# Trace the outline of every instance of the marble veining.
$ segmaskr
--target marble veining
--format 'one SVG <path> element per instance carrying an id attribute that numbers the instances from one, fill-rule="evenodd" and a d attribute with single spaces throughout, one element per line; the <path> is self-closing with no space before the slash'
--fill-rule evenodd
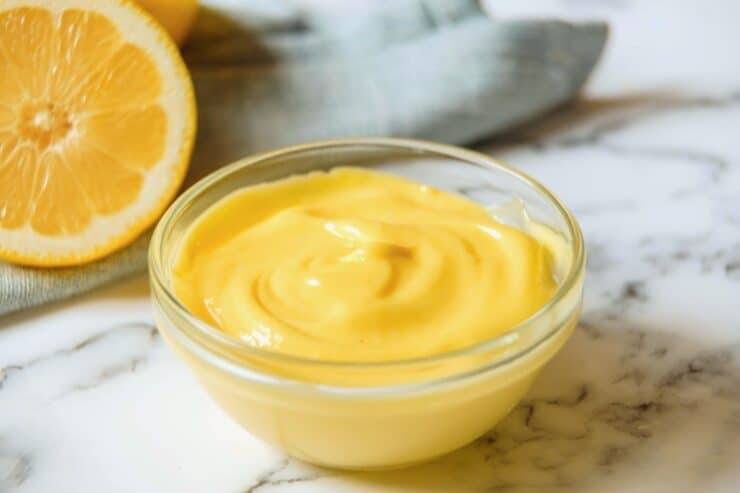
<path id="1" fill-rule="evenodd" d="M 109 380 L 136 370 L 142 364 L 146 362 L 148 347 L 158 335 L 156 328 L 150 321 L 101 327 L 100 331 L 69 347 L 64 347 L 47 354 L 43 354 L 27 361 L 12 363 L 0 368 L 0 391 L 13 392 L 15 385 L 26 385 L 33 376 L 23 377 L 40 367 L 52 368 L 63 372 L 66 365 L 75 364 L 87 357 L 88 353 L 101 353 L 108 356 L 107 349 L 116 346 L 128 349 L 118 357 L 107 358 L 104 365 L 90 366 L 83 372 L 77 372 L 77 378 L 66 378 L 57 390 L 59 394 L 49 397 L 54 399 L 61 398 L 71 392 L 90 390 L 105 383 Z"/>
<path id="2" fill-rule="evenodd" d="M 306 472 L 296 471 L 290 471 L 294 461 L 288 458 L 283 458 L 276 466 L 271 468 L 259 475 L 253 483 L 243 490 L 243 493 L 252 493 L 269 488 L 285 485 L 294 485 L 305 482 L 314 481 L 322 477 L 321 473 L 317 471 Z"/>
<path id="3" fill-rule="evenodd" d="M 475 146 L 523 169 L 551 188 L 572 208 L 583 228 L 589 254 L 583 320 L 570 342 L 543 372 L 530 394 L 499 426 L 465 448 L 427 464 L 400 471 L 348 473 L 319 469 L 289 458 L 255 440 L 224 416 L 164 345 L 153 326 L 145 277 L 135 278 L 78 299 L 0 319 L 0 492 L 275 492 L 595 492 L 735 492 L 740 490 L 740 231 L 740 149 L 736 133 L 740 120 L 740 69 L 732 61 L 727 46 L 737 46 L 740 36 L 732 19 L 739 7 L 727 0 L 714 10 L 689 2 L 540 0 L 532 2 L 490 1 L 487 8 L 496 15 L 513 16 L 540 11 L 572 18 L 603 17 L 612 22 L 612 43 L 583 100 L 502 138 Z M 471 197 L 487 191 L 464 189 Z"/>

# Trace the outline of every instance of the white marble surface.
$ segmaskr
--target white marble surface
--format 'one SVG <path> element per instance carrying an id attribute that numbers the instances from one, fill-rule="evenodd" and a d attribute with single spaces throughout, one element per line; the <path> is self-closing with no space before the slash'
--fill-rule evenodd
<path id="1" fill-rule="evenodd" d="M 612 24 L 612 42 L 582 102 L 512 136 L 483 144 L 480 148 L 519 166 L 546 183 L 574 209 L 584 229 L 590 253 L 583 324 L 566 347 L 549 366 L 531 394 L 501 425 L 477 442 L 434 463 L 395 473 L 348 474 L 316 469 L 288 459 L 258 442 L 224 417 L 165 346 L 153 328 L 145 278 L 136 278 L 75 300 L 0 319 L 0 492 L 277 492 L 476 491 L 536 492 L 735 492 L 740 490 L 740 128 L 739 2 L 729 0 L 700 3 L 689 0 L 551 0 L 527 2 L 497 0 L 489 8 L 496 15 L 556 14 L 568 18 L 608 18 Z"/>

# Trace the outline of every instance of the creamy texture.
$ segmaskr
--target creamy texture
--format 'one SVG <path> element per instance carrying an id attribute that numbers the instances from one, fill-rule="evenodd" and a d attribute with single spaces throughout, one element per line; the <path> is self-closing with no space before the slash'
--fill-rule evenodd
<path id="1" fill-rule="evenodd" d="M 552 251 L 552 243 L 496 221 L 482 206 L 470 200 L 393 176 L 354 168 L 337 168 L 328 173 L 312 173 L 247 188 L 232 193 L 204 212 L 186 235 L 173 272 L 174 289 L 180 300 L 196 315 L 234 337 L 256 347 L 307 358 L 336 361 L 378 361 L 414 358 L 462 348 L 498 335 L 534 314 L 553 294 L 557 286 L 553 270 L 557 253 Z"/>

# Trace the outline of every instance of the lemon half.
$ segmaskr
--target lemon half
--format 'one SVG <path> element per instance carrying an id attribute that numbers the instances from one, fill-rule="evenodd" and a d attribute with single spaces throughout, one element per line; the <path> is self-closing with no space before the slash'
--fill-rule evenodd
<path id="1" fill-rule="evenodd" d="M 124 0 L 4 0 L 0 5 L 0 213 L 0 259 L 18 263 L 41 266 L 73 265 L 95 260 L 125 246 L 152 225 L 176 193 L 184 177 L 194 143 L 196 107 L 191 79 L 176 47 L 163 28 L 137 6 Z"/>

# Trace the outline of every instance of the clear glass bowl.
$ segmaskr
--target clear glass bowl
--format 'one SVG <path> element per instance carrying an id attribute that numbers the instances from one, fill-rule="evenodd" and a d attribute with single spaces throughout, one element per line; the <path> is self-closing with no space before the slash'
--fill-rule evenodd
<path id="1" fill-rule="evenodd" d="M 585 253 L 580 229 L 570 212 L 542 185 L 520 172 L 485 155 L 455 147 L 420 141 L 392 139 L 346 139 L 305 144 L 249 157 L 217 171 L 187 190 L 166 212 L 154 232 L 149 253 L 149 266 L 156 320 L 162 336 L 192 370 L 207 391 L 230 416 L 255 435 L 301 459 L 323 466 L 363 470 L 399 467 L 427 460 L 465 445 L 494 426 L 525 395 L 543 365 L 560 349 L 576 325 L 581 306 Z M 301 173 L 340 166 L 360 166 L 394 174 L 463 195 L 490 208 L 500 220 L 525 228 L 529 219 L 558 231 L 568 246 L 568 254 L 560 269 L 558 289 L 549 302 L 528 319 L 502 335 L 457 351 L 423 358 L 377 363 L 325 362 L 282 355 L 251 347 L 196 318 L 173 294 L 171 269 L 188 228 L 209 206 L 236 189 Z"/>

